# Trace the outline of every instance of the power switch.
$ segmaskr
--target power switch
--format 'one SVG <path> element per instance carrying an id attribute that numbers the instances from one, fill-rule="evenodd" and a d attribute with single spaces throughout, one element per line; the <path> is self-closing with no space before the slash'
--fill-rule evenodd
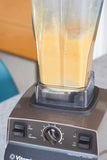
<path id="1" fill-rule="evenodd" d="M 78 144 L 79 148 L 84 149 L 90 149 L 91 141 L 91 136 L 89 135 L 84 134 L 80 134 L 79 136 L 79 140 Z"/>
<path id="2" fill-rule="evenodd" d="M 13 133 L 15 135 L 13 136 L 24 137 L 26 136 L 26 125 L 25 124 L 16 122 L 14 125 Z"/>

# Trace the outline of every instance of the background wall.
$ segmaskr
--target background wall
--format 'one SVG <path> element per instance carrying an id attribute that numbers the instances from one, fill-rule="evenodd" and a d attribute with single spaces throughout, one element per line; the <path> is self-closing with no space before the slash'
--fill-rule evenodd
<path id="1" fill-rule="evenodd" d="M 107 0 L 105 0 L 104 3 L 102 13 L 99 27 L 97 36 L 95 48 L 94 53 L 94 59 L 104 55 L 105 54 L 107 54 Z"/>
<path id="2" fill-rule="evenodd" d="M 34 38 L 33 34 L 32 23 L 32 19 L 31 4 L 31 0 L 0 0 L 0 50 L 12 53 L 16 55 L 20 55 L 20 56 L 35 60 L 36 58 L 36 47 Z"/>

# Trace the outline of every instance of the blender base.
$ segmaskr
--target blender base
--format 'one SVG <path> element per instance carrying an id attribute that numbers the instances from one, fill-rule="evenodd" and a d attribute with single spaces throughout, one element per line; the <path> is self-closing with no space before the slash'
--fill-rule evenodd
<path id="1" fill-rule="evenodd" d="M 35 85 L 33 85 L 23 96 L 18 103 L 11 114 L 8 121 L 7 141 L 7 145 L 5 153 L 4 160 L 62 160 L 101 160 L 106 160 L 107 156 L 107 98 L 107 90 L 103 89 L 100 89 L 99 99 L 94 109 L 91 114 L 87 115 L 74 115 L 70 113 L 60 112 L 54 112 L 51 110 L 46 110 L 35 108 L 30 105 L 31 101 L 31 97 L 34 95 L 35 89 Z M 57 131 L 57 134 L 52 134 L 52 136 L 56 136 L 58 139 L 58 134 L 60 135 L 60 139 L 55 144 L 49 143 L 52 137 L 46 139 L 45 135 L 47 129 L 52 131 Z"/>

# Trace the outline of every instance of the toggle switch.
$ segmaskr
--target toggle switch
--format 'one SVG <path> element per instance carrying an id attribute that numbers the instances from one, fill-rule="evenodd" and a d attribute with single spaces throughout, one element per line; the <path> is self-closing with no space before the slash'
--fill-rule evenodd
<path id="1" fill-rule="evenodd" d="M 80 134 L 79 136 L 79 140 L 78 144 L 79 148 L 84 149 L 90 149 L 91 141 L 91 136 L 89 135 L 84 134 Z"/>
<path id="2" fill-rule="evenodd" d="M 13 133 L 15 137 L 16 136 L 21 137 L 25 137 L 26 135 L 26 125 L 22 123 L 16 122 L 14 125 Z"/>

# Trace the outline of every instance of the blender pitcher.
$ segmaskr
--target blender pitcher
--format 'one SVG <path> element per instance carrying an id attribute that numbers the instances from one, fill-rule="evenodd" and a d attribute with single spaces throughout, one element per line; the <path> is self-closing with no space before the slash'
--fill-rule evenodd
<path id="1" fill-rule="evenodd" d="M 103 0 L 43 0 L 31 0 L 32 6 L 33 27 L 37 46 L 38 61 L 39 67 L 39 73 L 40 75 L 38 83 L 36 87 L 36 103 L 48 105 L 61 106 L 67 106 L 73 108 L 86 108 L 91 102 L 94 96 L 95 89 L 94 84 L 94 74 L 91 70 L 93 53 L 94 45 L 95 41 L 101 13 L 103 2 Z"/>

